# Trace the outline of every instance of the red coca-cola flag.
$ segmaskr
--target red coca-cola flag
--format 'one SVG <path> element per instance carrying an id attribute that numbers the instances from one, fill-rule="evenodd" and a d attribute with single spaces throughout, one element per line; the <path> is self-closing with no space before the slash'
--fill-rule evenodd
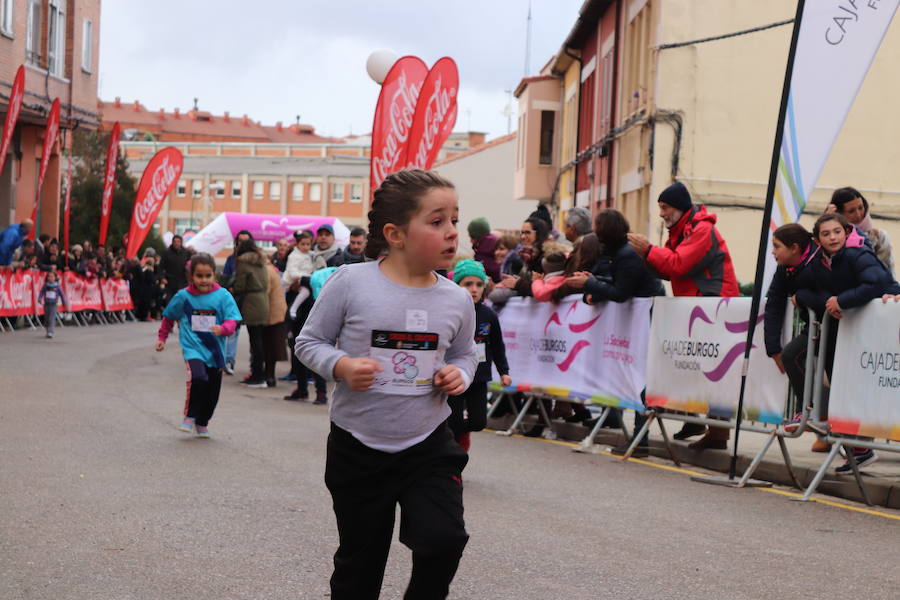
<path id="1" fill-rule="evenodd" d="M 49 163 L 51 152 L 59 134 L 60 103 L 57 97 L 53 102 L 48 117 L 42 151 L 42 156 L 36 188 L 35 203 L 33 209 L 31 218 L 35 225 L 31 230 L 29 234 L 30 239 L 35 239 L 36 232 L 38 228 L 37 217 L 37 213 L 40 202 L 40 196 L 43 183 Z"/>
<path id="2" fill-rule="evenodd" d="M 138 250 L 146 237 L 156 218 L 166 198 L 179 179 L 183 169 L 183 158 L 181 153 L 173 147 L 168 147 L 159 151 L 148 163 L 142 175 L 136 195 L 127 240 L 126 257 L 131 258 L 137 256 Z"/>
<path id="3" fill-rule="evenodd" d="M 111 132 L 107 154 L 107 158 L 101 206 L 101 216 L 98 240 L 98 245 L 105 245 L 111 210 L 115 181 L 115 173 L 120 137 L 120 124 L 116 121 Z"/>
<path id="4" fill-rule="evenodd" d="M 372 133 L 370 179 L 370 187 L 372 194 L 387 175 L 405 166 L 406 148 L 419 94 L 428 71 L 427 66 L 420 58 L 412 56 L 404 56 L 397 60 L 391 68 L 384 80 L 376 107 Z"/>
<path id="5" fill-rule="evenodd" d="M 456 121 L 459 80 L 457 66 L 454 60 L 448 57 L 443 57 L 434 64 L 425 79 L 417 101 L 416 109 L 408 140 L 405 166 L 409 168 L 430 169 L 434 163 L 443 144 L 451 133 Z"/>
<path id="6" fill-rule="evenodd" d="M 2 139 L 0 139 L 0 174 L 2 174 L 7 154 L 21 108 L 23 101 L 25 89 L 25 71 L 24 66 L 20 66 L 15 76 L 11 90 L 6 114 L 4 124 Z"/>
<path id="7" fill-rule="evenodd" d="M 70 147 L 69 154 L 69 158 L 67 167 L 66 188 L 64 208 L 64 246 L 62 250 L 65 266 L 68 267 L 69 234 L 70 228 L 70 205 L 72 182 L 72 153 Z"/>

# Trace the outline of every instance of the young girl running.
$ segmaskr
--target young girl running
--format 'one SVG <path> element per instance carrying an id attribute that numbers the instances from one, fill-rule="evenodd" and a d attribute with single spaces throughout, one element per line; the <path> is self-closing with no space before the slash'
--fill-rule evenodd
<path id="1" fill-rule="evenodd" d="M 51 270 L 47 274 L 45 282 L 39 294 L 38 303 L 44 303 L 46 336 L 48 338 L 53 338 L 57 316 L 58 303 L 66 304 L 66 299 L 62 288 L 58 280 L 58 275 L 56 271 Z"/>
<path id="2" fill-rule="evenodd" d="M 378 261 L 342 266 L 323 288 L 295 345 L 299 361 L 336 382 L 330 413 L 332 429 L 328 438 L 325 482 L 332 496 L 340 542 L 334 557 L 331 591 L 332 600 L 365 600 L 379 598 L 398 503 L 401 510 L 400 540 L 412 550 L 413 568 L 405 598 L 445 599 L 468 538 L 464 525 L 461 474 L 468 457 L 445 424 L 450 412 L 446 397 L 463 393 L 475 375 L 477 361 L 474 341 L 475 315 L 468 293 L 434 271 L 451 267 L 458 247 L 458 197 L 452 184 L 431 171 L 405 170 L 389 175 L 374 193 L 365 255 Z"/>
<path id="3" fill-rule="evenodd" d="M 225 338 L 233 333 L 242 317 L 231 294 L 215 282 L 215 261 L 209 254 L 201 253 L 194 256 L 189 263 L 189 286 L 178 291 L 164 310 L 155 350 L 160 351 L 165 349 L 166 340 L 177 320 L 179 324 L 179 338 L 188 373 L 186 402 L 180 430 L 189 433 L 196 429 L 197 437 L 210 438 L 208 424 L 217 405 L 225 362 Z"/>
<path id="4" fill-rule="evenodd" d="M 464 393 L 449 397 L 448 402 L 452 411 L 448 424 L 460 446 L 468 452 L 470 445 L 470 432 L 484 430 L 487 419 L 487 385 L 492 379 L 492 364 L 496 365 L 503 386 L 509 387 L 512 382 L 509 372 L 499 319 L 493 309 L 483 303 L 483 298 L 487 277 L 483 264 L 470 258 L 459 262 L 453 270 L 453 280 L 471 295 L 476 316 L 475 339 L 477 351 L 478 365 L 474 380 Z"/>

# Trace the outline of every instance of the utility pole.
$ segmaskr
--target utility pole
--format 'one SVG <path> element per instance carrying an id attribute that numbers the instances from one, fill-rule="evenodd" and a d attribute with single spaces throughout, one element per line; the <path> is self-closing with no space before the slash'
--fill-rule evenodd
<path id="1" fill-rule="evenodd" d="M 530 64 L 531 42 L 531 28 L 532 24 L 531 5 L 531 0 L 529 0 L 526 28 L 526 41 L 525 56 L 524 73 L 523 77 L 528 77 L 530 73 Z"/>

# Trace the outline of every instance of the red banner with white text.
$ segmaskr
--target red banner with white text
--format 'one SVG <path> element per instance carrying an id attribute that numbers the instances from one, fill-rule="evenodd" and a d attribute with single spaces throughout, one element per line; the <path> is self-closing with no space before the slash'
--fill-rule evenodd
<path id="1" fill-rule="evenodd" d="M 34 314 L 35 307 L 34 280 L 34 272 L 30 270 L 20 270 L 0 269 L 0 317 L 10 317 Z"/>
<path id="2" fill-rule="evenodd" d="M 36 231 L 39 227 L 37 220 L 37 213 L 40 202 L 42 186 L 49 164 L 51 153 L 58 136 L 59 131 L 60 109 L 60 103 L 57 97 L 52 104 L 48 117 L 43 144 L 41 160 L 38 179 L 36 187 L 35 202 L 33 209 L 31 218 L 35 225 L 31 230 L 29 234 L 29 239 L 35 240 Z"/>
<path id="3" fill-rule="evenodd" d="M 126 280 L 115 278 L 103 278 L 100 281 L 102 299 L 105 311 L 112 311 L 129 310 L 133 309 L 133 304 L 128 283 Z"/>
<path id="4" fill-rule="evenodd" d="M 61 283 L 67 302 L 66 307 L 69 312 L 85 310 L 103 310 L 100 279 L 81 276 L 71 271 L 67 271 L 62 274 Z"/>
<path id="5" fill-rule="evenodd" d="M 101 218 L 98 239 L 98 245 L 105 245 L 110 217 L 113 195 L 115 184 L 115 172 L 119 146 L 120 134 L 120 124 L 116 121 L 111 132 L 107 153 L 107 159 L 101 205 Z"/>
<path id="6" fill-rule="evenodd" d="M 415 113 L 409 136 L 404 164 L 407 168 L 430 169 L 434 163 L 443 144 L 452 132 L 457 116 L 457 99 L 459 84 L 459 76 L 457 66 L 454 60 L 448 57 L 443 57 L 436 62 L 428 73 L 418 96 Z"/>
<path id="7" fill-rule="evenodd" d="M 428 72 L 426 64 L 418 57 L 404 56 L 397 60 L 391 68 L 383 82 L 376 107 L 372 133 L 371 148 L 370 188 L 373 194 L 387 175 L 405 167 L 408 140 L 415 113 L 418 96 Z"/>
<path id="8" fill-rule="evenodd" d="M 10 94 L 4 125 L 3 133 L 0 139 L 0 173 L 2 173 L 10 143 L 13 135 L 20 110 L 23 102 L 25 89 L 25 73 L 24 66 L 20 66 L 16 74 Z"/>
<path id="9" fill-rule="evenodd" d="M 178 180 L 183 170 L 183 156 L 176 148 L 168 147 L 159 151 L 148 163 L 142 175 L 135 199 L 127 240 L 126 257 L 131 258 L 136 257 L 138 251 L 154 222 L 167 196 Z"/>

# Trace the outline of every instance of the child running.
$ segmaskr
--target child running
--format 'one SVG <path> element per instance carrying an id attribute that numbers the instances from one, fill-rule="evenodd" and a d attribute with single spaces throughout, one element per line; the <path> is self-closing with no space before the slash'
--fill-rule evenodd
<path id="1" fill-rule="evenodd" d="M 331 431 L 328 438 L 325 482 L 332 496 L 339 536 L 331 583 L 331 600 L 367 600 L 379 597 L 394 526 L 396 505 L 401 509 L 400 541 L 412 550 L 413 567 L 405 598 L 445 599 L 468 538 L 463 519 L 462 471 L 469 459 L 445 423 L 451 412 L 446 397 L 463 393 L 473 379 L 477 364 L 474 339 L 475 315 L 468 293 L 434 271 L 451 267 L 458 247 L 458 199 L 453 184 L 434 173 L 420 170 L 405 170 L 389 175 L 374 193 L 365 255 L 378 261 L 341 266 L 326 283 L 297 339 L 296 354 L 303 364 L 337 382 L 330 411 Z"/>
<path id="2" fill-rule="evenodd" d="M 492 363 L 496 365 L 503 386 L 508 387 L 512 382 L 506 357 L 500 324 L 496 313 L 482 302 L 487 279 L 487 275 L 483 265 L 477 261 L 469 259 L 458 262 L 453 271 L 453 281 L 468 291 L 474 304 L 476 318 L 475 339 L 477 352 L 478 366 L 473 382 L 464 393 L 449 397 L 448 402 L 452 411 L 448 424 L 460 446 L 468 452 L 471 441 L 470 432 L 479 431 L 485 429 L 487 418 L 487 384 L 492 378 Z"/>
<path id="3" fill-rule="evenodd" d="M 179 323 L 179 340 L 187 367 L 187 394 L 183 420 L 178 430 L 190 433 L 196 429 L 197 437 L 210 438 L 208 424 L 217 405 L 222 379 L 222 370 L 225 364 L 225 338 L 233 333 L 242 317 L 231 294 L 215 282 L 215 261 L 209 254 L 200 253 L 192 257 L 189 266 L 189 285 L 175 294 L 164 310 L 155 350 L 164 351 L 166 340 L 176 321 Z"/>
<path id="4" fill-rule="evenodd" d="M 54 338 L 54 333 L 58 307 L 58 303 L 66 304 L 66 299 L 63 291 L 58 281 L 57 272 L 52 270 L 47 273 L 45 282 L 39 294 L 38 302 L 44 304 L 46 336 L 48 338 Z"/>

